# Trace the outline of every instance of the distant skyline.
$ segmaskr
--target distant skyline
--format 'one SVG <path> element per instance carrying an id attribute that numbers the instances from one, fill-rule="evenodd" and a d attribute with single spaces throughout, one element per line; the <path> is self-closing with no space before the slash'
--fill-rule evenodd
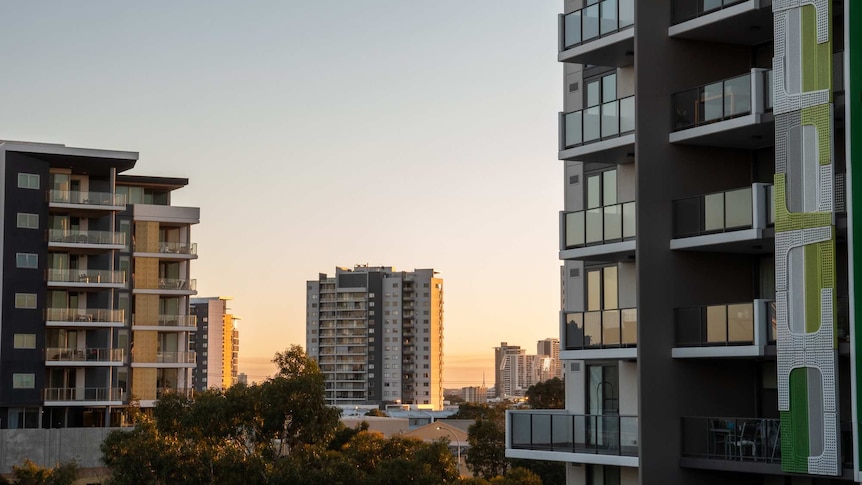
<path id="1" fill-rule="evenodd" d="M 493 347 L 504 341 L 530 349 L 537 341 L 558 334 L 559 306 L 558 213 L 562 206 L 561 164 L 555 157 L 560 70 L 554 55 L 561 2 L 479 1 L 404 2 L 391 0 L 316 2 L 283 1 L 233 2 L 96 2 L 43 4 L 21 1 L 4 2 L 5 25 L 0 32 L 4 69 L 0 139 L 61 143 L 71 146 L 138 151 L 141 155 L 135 174 L 188 177 L 191 185 L 174 193 L 173 204 L 201 207 L 201 223 L 191 230 L 201 257 L 191 265 L 200 296 L 232 296 L 231 309 L 242 318 L 239 370 L 255 381 L 272 372 L 271 355 L 293 344 L 304 345 L 304 282 L 338 266 L 391 265 L 404 270 L 434 267 L 445 281 L 445 388 L 493 381 Z"/>

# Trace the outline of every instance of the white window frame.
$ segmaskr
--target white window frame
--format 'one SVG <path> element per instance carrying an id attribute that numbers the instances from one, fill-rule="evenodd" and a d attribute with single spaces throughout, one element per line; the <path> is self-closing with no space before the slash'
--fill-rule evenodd
<path id="1" fill-rule="evenodd" d="M 35 373 L 13 373 L 12 377 L 13 385 L 12 384 L 13 389 L 35 389 Z"/>
<path id="2" fill-rule="evenodd" d="M 15 308 L 20 309 L 37 309 L 37 295 L 33 293 L 15 293 Z"/>
<path id="3" fill-rule="evenodd" d="M 18 180 L 17 182 L 18 188 L 39 190 L 40 186 L 40 175 L 36 174 L 20 172 L 18 175 Z"/>
<path id="4" fill-rule="evenodd" d="M 15 333 L 13 339 L 13 349 L 36 349 L 36 335 L 34 334 Z"/>
<path id="5" fill-rule="evenodd" d="M 38 254 L 32 253 L 16 253 L 16 267 L 24 269 L 38 269 Z"/>
<path id="6" fill-rule="evenodd" d="M 26 213 L 19 212 L 17 215 L 17 227 L 25 229 L 39 229 L 39 215 L 31 213 Z"/>

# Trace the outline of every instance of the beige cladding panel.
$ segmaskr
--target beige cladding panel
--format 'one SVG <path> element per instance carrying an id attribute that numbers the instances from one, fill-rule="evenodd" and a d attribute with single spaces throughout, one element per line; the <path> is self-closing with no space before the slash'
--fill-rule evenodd
<path id="1" fill-rule="evenodd" d="M 157 369 L 153 368 L 134 368 L 132 374 L 132 395 L 136 398 L 142 400 L 152 400 L 156 399 Z"/>
<path id="2" fill-rule="evenodd" d="M 139 252 L 144 252 L 157 253 L 159 250 L 159 222 L 147 222 L 137 221 L 135 224 L 135 235 L 134 233 L 135 250 Z"/>
<path id="3" fill-rule="evenodd" d="M 158 350 L 158 332 L 154 331 L 133 331 L 134 339 L 133 362 L 156 362 L 156 358 Z"/>
<path id="4" fill-rule="evenodd" d="M 134 261 L 134 284 L 136 288 L 158 288 L 159 273 L 158 272 L 158 259 L 154 258 L 145 258 L 137 257 Z"/>
<path id="5" fill-rule="evenodd" d="M 159 295 L 135 295 L 135 311 L 134 315 L 135 321 L 135 325 L 158 325 L 159 307 Z"/>

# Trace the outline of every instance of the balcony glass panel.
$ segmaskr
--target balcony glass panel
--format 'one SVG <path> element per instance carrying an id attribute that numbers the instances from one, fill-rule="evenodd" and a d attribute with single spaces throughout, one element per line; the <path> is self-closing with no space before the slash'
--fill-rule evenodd
<path id="1" fill-rule="evenodd" d="M 601 31 L 601 35 L 605 35 L 618 29 L 619 22 L 618 17 L 617 0 L 606 0 L 601 3 L 601 19 L 600 23 Z"/>
<path id="2" fill-rule="evenodd" d="M 632 346 L 637 344 L 637 309 L 633 308 L 631 309 L 625 309 L 621 310 L 621 323 L 622 327 L 621 332 L 621 344 L 625 346 Z"/>
<path id="3" fill-rule="evenodd" d="M 637 456 L 637 417 L 612 415 L 573 415 L 556 412 L 530 411 L 529 412 L 515 411 L 510 414 L 511 434 L 510 448 L 551 451 L 631 456 Z"/>
<path id="4" fill-rule="evenodd" d="M 566 248 L 581 246 L 585 244 L 585 222 L 584 218 L 585 214 L 583 211 L 579 211 L 565 214 L 566 232 Z"/>
<path id="5" fill-rule="evenodd" d="M 601 138 L 601 128 L 600 123 L 601 119 L 600 112 L 600 106 L 594 106 L 584 110 L 584 114 L 583 139 L 585 143 L 588 142 L 595 141 Z"/>
<path id="6" fill-rule="evenodd" d="M 769 226 L 774 226 L 775 222 L 775 194 L 773 185 L 769 185 L 763 188 L 766 190 L 766 210 L 767 222 Z"/>
<path id="7" fill-rule="evenodd" d="M 593 312 L 588 312 L 584 314 L 584 345 L 588 348 L 599 348 L 602 344 L 602 330 L 601 311 L 595 311 Z"/>
<path id="8" fill-rule="evenodd" d="M 709 232 L 723 230 L 725 223 L 724 201 L 725 201 L 724 193 L 719 193 L 717 194 L 711 194 L 704 197 L 704 231 Z"/>
<path id="9" fill-rule="evenodd" d="M 582 20 L 583 18 L 583 25 L 582 29 L 584 41 L 595 39 L 599 36 L 600 4 L 595 4 L 583 9 Z"/>
<path id="10" fill-rule="evenodd" d="M 591 106 L 581 111 L 567 113 L 563 116 L 565 139 L 565 148 L 571 148 L 579 145 L 626 134 L 634 131 L 635 98 L 631 96 L 626 98 L 610 101 L 600 105 Z"/>
<path id="11" fill-rule="evenodd" d="M 772 110 L 774 106 L 774 88 L 773 81 L 774 83 L 773 72 L 770 70 L 764 72 L 763 79 L 764 87 L 763 85 L 764 98 L 765 106 L 766 110 Z"/>
<path id="12" fill-rule="evenodd" d="M 614 205 L 612 206 L 603 207 L 604 215 L 604 239 L 609 240 L 622 239 L 622 222 L 621 205 Z"/>
<path id="13" fill-rule="evenodd" d="M 725 343 L 727 340 L 727 310 L 726 306 L 722 305 L 720 306 L 710 306 L 706 308 L 707 326 L 707 343 L 715 344 L 716 343 Z"/>
<path id="14" fill-rule="evenodd" d="M 566 147 L 579 145 L 583 142 L 582 133 L 583 135 L 582 116 L 583 113 L 580 111 L 566 114 L 564 118 L 565 126 L 565 143 Z"/>
<path id="15" fill-rule="evenodd" d="M 581 27 L 582 23 L 581 16 L 581 11 L 579 10 L 565 16 L 564 19 L 564 43 L 566 48 L 576 45 L 581 43 L 582 39 L 581 32 Z"/>
<path id="16" fill-rule="evenodd" d="M 634 25 L 634 0 L 619 0 L 619 23 L 620 29 L 630 26 Z"/>
<path id="17" fill-rule="evenodd" d="M 727 313 L 728 343 L 750 343 L 754 341 L 754 327 L 753 304 L 746 303 L 744 304 L 727 305 Z"/>
<path id="18" fill-rule="evenodd" d="M 618 135 L 620 122 L 618 114 L 618 103 L 614 101 L 602 105 L 602 117 L 601 136 L 604 137 Z"/>
<path id="19" fill-rule="evenodd" d="M 551 414 L 537 414 L 532 416 L 532 443 L 534 446 L 545 447 L 550 447 L 552 443 L 551 428 Z"/>
<path id="20" fill-rule="evenodd" d="M 531 444 L 531 415 L 526 413 L 512 413 L 511 418 L 512 428 L 511 432 L 512 446 L 514 448 L 529 447 Z"/>
<path id="21" fill-rule="evenodd" d="M 737 461 L 748 461 L 766 463 L 781 463 L 781 453 L 780 420 L 763 418 L 726 418 L 704 417 L 683 417 L 682 422 L 682 455 L 689 457 Z"/>
<path id="22" fill-rule="evenodd" d="M 584 348 L 584 336 L 583 313 L 569 313 L 565 315 L 566 321 L 566 338 L 565 345 L 567 350 L 578 349 Z"/>
<path id="23" fill-rule="evenodd" d="M 608 347 L 618 346 L 621 342 L 620 313 L 618 310 L 602 311 L 602 345 Z"/>
<path id="24" fill-rule="evenodd" d="M 635 202 L 629 202 L 622 205 L 623 209 L 622 214 L 623 238 L 632 238 L 636 236 L 636 221 Z"/>
<path id="25" fill-rule="evenodd" d="M 603 241 L 603 208 L 597 208 L 595 209 L 590 209 L 586 211 L 586 244 L 592 244 Z"/>
<path id="26" fill-rule="evenodd" d="M 710 122 L 722 118 L 723 110 L 723 86 L 721 82 L 709 84 L 704 87 L 701 99 L 702 107 L 701 116 L 698 117 L 698 121 L 705 122 Z"/>
<path id="27" fill-rule="evenodd" d="M 736 190 L 725 192 L 725 204 L 726 212 L 725 229 L 729 229 L 747 227 L 751 227 L 753 222 L 752 203 L 752 192 L 750 187 Z"/>
<path id="28" fill-rule="evenodd" d="M 750 74 L 730 79 L 724 82 L 724 116 L 729 117 L 735 116 L 741 114 L 746 114 L 751 111 L 751 79 Z"/>

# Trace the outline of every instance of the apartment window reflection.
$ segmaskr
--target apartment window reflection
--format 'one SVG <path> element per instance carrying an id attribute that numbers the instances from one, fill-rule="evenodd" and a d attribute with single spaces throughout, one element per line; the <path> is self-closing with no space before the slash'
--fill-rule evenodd
<path id="1" fill-rule="evenodd" d="M 565 349 L 570 350 L 578 350 L 592 348 L 615 347 L 636 345 L 637 339 L 637 312 L 636 308 L 626 309 L 619 309 L 619 270 L 617 265 L 593 268 L 585 270 L 585 312 L 572 312 L 566 314 L 566 332 Z"/>

